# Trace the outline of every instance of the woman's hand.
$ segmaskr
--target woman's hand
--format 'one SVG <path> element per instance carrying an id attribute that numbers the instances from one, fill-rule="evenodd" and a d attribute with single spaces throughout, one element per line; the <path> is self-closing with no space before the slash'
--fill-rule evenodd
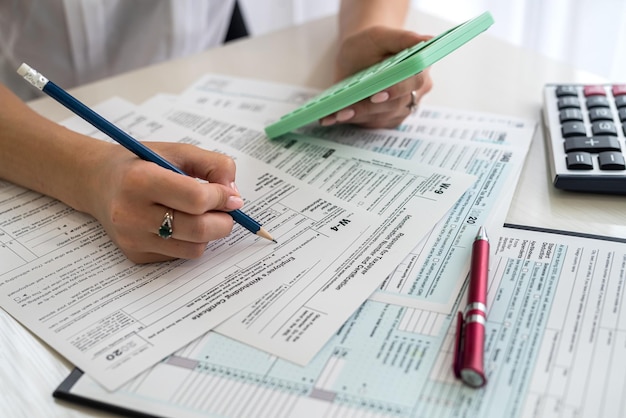
<path id="1" fill-rule="evenodd" d="M 90 158 L 93 165 L 86 173 L 87 177 L 85 194 L 86 211 L 93 215 L 104 227 L 108 234 L 130 260 L 139 263 L 169 260 L 175 258 L 191 259 L 202 256 L 208 242 L 228 235 L 233 227 L 233 218 L 226 212 L 241 208 L 244 204 L 235 185 L 235 165 L 232 159 L 224 155 L 204 150 L 188 144 L 166 143 L 146 143 L 147 146 L 190 175 L 185 176 L 140 159 L 121 146 L 107 143 L 96 158 Z M 173 216 L 171 238 L 163 239 L 158 233 L 167 213 Z"/>
<path id="2" fill-rule="evenodd" d="M 101 223 L 110 237 L 131 261 L 140 263 L 169 260 L 175 258 L 196 258 L 202 255 L 209 241 L 224 237 L 232 231 L 233 218 L 226 212 L 241 208 L 244 204 L 235 185 L 235 163 L 230 157 L 187 144 L 154 142 L 146 145 L 189 175 L 182 175 L 140 159 L 124 147 L 85 136 L 46 119 L 34 112 L 6 88 L 0 85 L 0 158 L 0 178 L 55 198 L 79 211 L 89 213 Z M 171 237 L 165 239 L 158 235 L 167 213 L 173 216 Z"/>
<path id="3" fill-rule="evenodd" d="M 321 126 L 329 126 L 339 123 L 349 123 L 368 128 L 392 128 L 398 126 L 411 112 L 425 94 L 432 89 L 432 81 L 427 69 L 363 100 L 362 100 L 320 120 Z M 372 26 L 346 38 L 340 46 L 337 59 L 336 80 L 341 80 L 359 71 L 383 60 L 399 52 L 420 42 L 428 40 L 431 36 L 420 35 L 410 31 L 402 30 L 381 26 Z"/>

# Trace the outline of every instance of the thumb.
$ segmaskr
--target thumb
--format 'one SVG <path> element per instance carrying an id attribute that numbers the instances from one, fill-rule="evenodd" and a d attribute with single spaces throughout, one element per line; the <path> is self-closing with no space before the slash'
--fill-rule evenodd
<path id="1" fill-rule="evenodd" d="M 208 192 L 209 199 L 207 199 L 208 209 L 210 210 L 231 211 L 239 209 L 244 206 L 244 202 L 242 198 L 229 187 L 216 183 L 211 184 L 207 184 L 206 187 L 209 188 Z"/>

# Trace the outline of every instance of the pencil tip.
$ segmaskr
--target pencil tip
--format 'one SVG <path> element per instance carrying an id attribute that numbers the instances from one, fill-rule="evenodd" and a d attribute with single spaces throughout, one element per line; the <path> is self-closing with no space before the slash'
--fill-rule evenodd
<path id="1" fill-rule="evenodd" d="M 260 228 L 257 233 L 257 235 L 262 237 L 266 239 L 274 242 L 277 243 L 274 239 L 264 228 Z"/>

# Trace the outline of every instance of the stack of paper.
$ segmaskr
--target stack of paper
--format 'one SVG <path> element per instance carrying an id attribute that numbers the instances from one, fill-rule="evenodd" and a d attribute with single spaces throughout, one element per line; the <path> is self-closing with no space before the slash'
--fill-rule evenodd
<path id="1" fill-rule="evenodd" d="M 262 134 L 264 125 L 308 99 L 315 91 L 290 86 L 208 74 L 179 96 L 158 95 L 138 107 L 117 98 L 96 106 L 98 112 L 141 140 L 186 142 L 231 155 L 237 161 L 237 181 L 249 214 L 260 220 L 280 244 L 268 243 L 237 227 L 230 237 L 210 244 L 202 259 L 137 266 L 127 261 L 94 220 L 50 199 L 6 183 L 0 191 L 0 202 L 12 202 L 11 221 L 1 227 L 13 237 L 9 265 L 0 272 L 1 306 L 86 373 L 56 394 L 85 397 L 148 413 L 170 416 L 345 416 L 346 412 L 371 416 L 410 416 L 418 406 L 445 403 L 441 395 L 420 395 L 432 379 L 463 391 L 451 378 L 448 335 L 469 267 L 469 251 L 478 227 L 484 224 L 494 235 L 500 231 L 535 128 L 535 122 L 496 115 L 425 106 L 396 130 L 362 130 L 347 126 L 325 129 L 312 126 L 270 141 Z M 66 122 L 67 127 L 104 139 L 103 135 L 76 117 Z"/>

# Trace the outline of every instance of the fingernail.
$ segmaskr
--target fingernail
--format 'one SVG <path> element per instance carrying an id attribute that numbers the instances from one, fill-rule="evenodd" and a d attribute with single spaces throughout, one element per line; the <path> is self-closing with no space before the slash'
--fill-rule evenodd
<path id="1" fill-rule="evenodd" d="M 231 182 L 230 186 L 232 190 L 233 189 L 236 193 L 237 191 L 237 194 L 241 194 L 240 193 L 237 187 L 235 182 Z"/>
<path id="2" fill-rule="evenodd" d="M 244 202 L 242 198 L 237 196 L 230 196 L 227 200 L 226 204 L 226 208 L 230 210 L 234 210 L 239 209 L 244 205 Z"/>
<path id="3" fill-rule="evenodd" d="M 388 100 L 390 96 L 388 92 L 384 91 L 383 91 L 375 94 L 376 95 L 371 96 L 370 101 L 373 103 L 380 103 L 384 102 Z"/>
<path id="4" fill-rule="evenodd" d="M 354 117 L 355 113 L 356 112 L 352 109 L 344 109 L 340 111 L 339 111 L 336 116 L 336 120 L 339 122 L 345 122 L 349 120 Z"/>

